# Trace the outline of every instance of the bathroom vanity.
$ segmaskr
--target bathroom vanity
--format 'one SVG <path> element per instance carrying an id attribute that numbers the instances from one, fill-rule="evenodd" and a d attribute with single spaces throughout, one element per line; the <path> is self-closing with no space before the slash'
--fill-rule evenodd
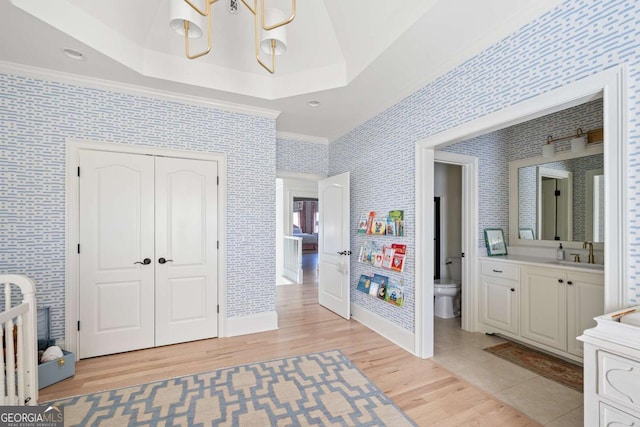
<path id="1" fill-rule="evenodd" d="M 575 339 L 586 329 L 595 326 L 594 318 L 604 312 L 604 276 L 602 266 L 590 264 L 568 262 L 522 256 L 509 255 L 501 258 L 480 257 L 480 280 L 479 311 L 481 331 L 488 333 L 498 333 L 508 337 L 575 361 L 581 362 L 583 355 L 582 343 Z"/>

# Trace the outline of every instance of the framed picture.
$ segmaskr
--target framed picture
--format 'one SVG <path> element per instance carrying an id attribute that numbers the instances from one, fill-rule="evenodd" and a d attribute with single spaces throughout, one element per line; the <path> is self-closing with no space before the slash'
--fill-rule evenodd
<path id="1" fill-rule="evenodd" d="M 535 238 L 534 232 L 532 228 L 520 228 L 519 231 L 519 237 L 520 239 L 529 240 L 534 240 Z"/>
<path id="2" fill-rule="evenodd" d="M 485 241 L 487 249 L 487 254 L 490 256 L 503 255 L 507 255 L 507 249 L 504 237 L 503 229 L 499 228 L 490 228 L 484 230 Z"/>

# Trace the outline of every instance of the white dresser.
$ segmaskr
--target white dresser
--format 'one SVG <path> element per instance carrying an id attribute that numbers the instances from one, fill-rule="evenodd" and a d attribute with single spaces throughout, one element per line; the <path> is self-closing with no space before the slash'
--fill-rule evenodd
<path id="1" fill-rule="evenodd" d="M 593 426 L 640 426 L 640 326 L 622 323 L 616 315 L 625 310 L 596 317 L 597 327 L 585 330 L 580 339 L 584 344 L 584 425 L 588 427 Z M 634 309 L 640 311 L 640 305 Z"/>

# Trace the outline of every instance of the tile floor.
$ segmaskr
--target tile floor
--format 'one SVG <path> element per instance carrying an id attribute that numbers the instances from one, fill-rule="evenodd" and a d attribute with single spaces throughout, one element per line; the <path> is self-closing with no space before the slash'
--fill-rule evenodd
<path id="1" fill-rule="evenodd" d="M 543 425 L 553 427 L 583 426 L 583 394 L 540 376 L 532 372 L 497 357 L 482 349 L 503 342 L 501 338 L 478 333 L 471 333 L 460 329 L 460 318 L 450 319 L 442 319 L 435 317 L 435 331 L 434 356 L 433 360 L 469 382 L 490 393 L 495 397 L 526 414 Z"/>

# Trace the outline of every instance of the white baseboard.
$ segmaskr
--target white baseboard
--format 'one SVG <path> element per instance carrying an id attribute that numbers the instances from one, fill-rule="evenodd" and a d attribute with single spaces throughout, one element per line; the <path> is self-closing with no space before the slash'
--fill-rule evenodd
<path id="1" fill-rule="evenodd" d="M 227 324 L 226 337 L 244 335 L 278 329 L 278 316 L 276 311 L 268 312 L 245 316 L 239 316 L 227 318 L 226 322 Z"/>
<path id="2" fill-rule="evenodd" d="M 351 304 L 351 315 L 353 319 L 361 323 L 380 335 L 409 352 L 415 355 L 415 334 L 401 327 L 358 305 Z"/>

